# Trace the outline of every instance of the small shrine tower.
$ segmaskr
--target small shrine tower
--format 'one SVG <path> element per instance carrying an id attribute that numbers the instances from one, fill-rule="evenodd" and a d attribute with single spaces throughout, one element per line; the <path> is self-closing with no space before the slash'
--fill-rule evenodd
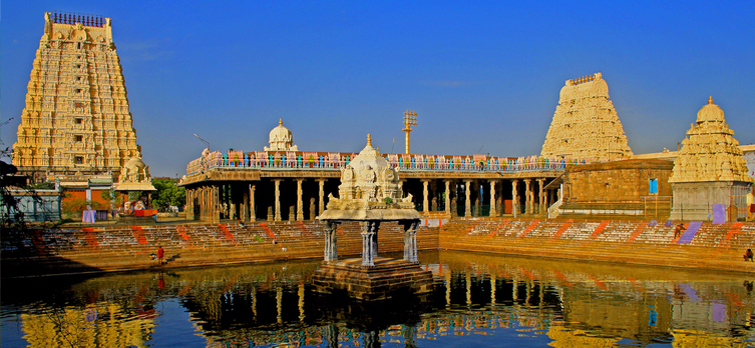
<path id="1" fill-rule="evenodd" d="M 625 133 L 608 93 L 608 87 L 600 72 L 591 75 L 575 79 L 566 80 L 565 86 L 561 88 L 559 102 L 542 148 L 541 155 L 546 157 L 569 158 L 581 158 L 605 161 L 626 159 L 632 156 Z"/>
<path id="2" fill-rule="evenodd" d="M 417 241 L 416 237 L 421 217 L 413 205 L 411 195 L 402 199 L 398 173 L 378 151 L 372 147 L 369 134 L 366 147 L 345 166 L 341 170 L 341 184 L 339 188 L 339 199 L 330 195 L 326 210 L 316 219 L 325 222 L 325 244 L 323 265 L 314 274 L 313 281 L 318 291 L 329 292 L 333 289 L 347 290 L 350 296 L 363 300 L 371 300 L 389 298 L 394 291 L 401 289 L 410 289 L 412 293 L 428 293 L 432 287 L 432 273 L 422 269 L 417 257 Z M 381 222 L 396 221 L 404 229 L 404 254 L 402 260 L 382 257 L 378 257 L 378 234 Z M 362 239 L 362 259 L 338 260 L 336 231 L 339 223 L 359 222 Z"/>
<path id="3" fill-rule="evenodd" d="M 710 97 L 707 104 L 701 108 L 697 115 L 697 120 L 687 132 L 678 156 L 674 162 L 673 173 L 669 179 L 673 192 L 673 204 L 671 219 L 680 220 L 712 220 L 712 206 L 717 204 L 725 206 L 729 211 L 729 220 L 746 217 L 747 194 L 751 194 L 754 179 L 747 174 L 746 162 L 737 140 L 733 138 L 734 133 L 725 122 L 723 110 Z"/>

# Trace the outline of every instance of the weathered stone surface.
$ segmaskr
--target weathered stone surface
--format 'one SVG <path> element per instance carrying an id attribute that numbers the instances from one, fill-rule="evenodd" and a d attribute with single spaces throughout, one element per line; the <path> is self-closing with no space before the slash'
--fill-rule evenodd
<path id="1" fill-rule="evenodd" d="M 413 262 L 388 258 L 375 258 L 375 266 L 363 266 L 360 259 L 352 259 L 324 262 L 320 268 L 315 271 L 312 279 L 316 291 L 330 293 L 335 289 L 344 290 L 352 297 L 361 300 L 380 300 L 389 298 L 398 291 L 408 291 L 414 294 L 419 294 L 431 292 L 433 283 L 432 272 L 419 268 L 419 262 Z"/>
<path id="2" fill-rule="evenodd" d="M 613 160 L 631 157 L 632 153 L 615 109 L 609 98 L 607 83 L 602 78 L 601 72 L 589 76 L 577 79 L 567 80 L 565 86 L 561 89 L 559 102 L 542 148 L 541 156 L 554 156 L 562 158 L 586 158 L 596 160 Z"/>
<path id="3" fill-rule="evenodd" d="M 635 219 L 666 219 L 670 214 L 672 189 L 668 182 L 673 166 L 672 161 L 647 159 L 649 160 L 628 160 L 581 165 L 569 166 L 563 176 L 564 190 L 559 217 L 582 218 L 589 217 Z"/>
<path id="4" fill-rule="evenodd" d="M 73 171 L 88 172 L 118 172 L 129 159 L 141 155 L 136 143 L 136 133 L 133 127 L 122 70 L 112 37 L 111 18 L 92 18 L 88 16 L 72 15 L 63 20 L 62 14 L 45 13 L 45 30 L 35 57 L 27 92 L 26 101 L 17 134 L 18 140 L 13 147 L 13 164 L 24 170 L 59 172 Z"/>
<path id="5" fill-rule="evenodd" d="M 726 124 L 723 110 L 709 97 L 708 104 L 702 107 L 698 113 L 697 120 L 687 132 L 687 137 L 682 142 L 682 146 L 674 162 L 673 174 L 669 180 L 673 187 L 674 202 L 671 219 L 679 219 L 712 220 L 712 205 L 717 204 L 725 205 L 727 209 L 734 208 L 736 212 L 727 216 L 730 221 L 746 217 L 748 200 L 750 201 L 753 179 L 748 174 L 747 164 L 737 140 L 733 138 L 734 133 Z"/>
<path id="6" fill-rule="evenodd" d="M 339 198 L 329 196 L 327 208 L 317 219 L 321 220 L 402 220 L 419 219 L 419 214 L 414 208 L 411 196 L 402 198 L 398 173 L 378 151 L 372 147 L 370 135 L 365 148 L 345 166 L 341 168 L 341 183 L 339 187 Z"/>

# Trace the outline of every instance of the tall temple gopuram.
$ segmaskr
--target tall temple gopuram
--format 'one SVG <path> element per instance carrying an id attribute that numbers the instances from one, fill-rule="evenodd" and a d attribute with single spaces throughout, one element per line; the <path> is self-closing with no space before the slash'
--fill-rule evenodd
<path id="1" fill-rule="evenodd" d="M 591 159 L 597 161 L 626 159 L 633 155 L 615 109 L 609 97 L 607 84 L 600 72 L 588 76 L 576 79 L 567 80 L 560 93 L 559 103 L 557 107 L 541 151 L 541 156 L 549 157 Z"/>
<path id="2" fill-rule="evenodd" d="M 45 13 L 45 27 L 33 64 L 24 108 L 17 134 L 17 141 L 13 146 L 13 163 L 21 172 L 48 179 L 62 175 L 106 175 L 113 178 L 132 157 L 142 157 L 136 143 L 136 132 L 132 125 L 132 120 L 121 66 L 112 37 L 111 19 L 99 16 L 63 13 Z"/>
<path id="3" fill-rule="evenodd" d="M 673 209 L 671 213 L 671 219 L 702 220 L 711 220 L 712 205 L 719 204 L 740 210 L 729 214 L 729 218 L 735 221 L 746 216 L 747 195 L 751 193 L 753 180 L 747 173 L 747 164 L 737 140 L 733 137 L 734 133 L 726 123 L 723 110 L 710 97 L 707 104 L 699 110 L 696 121 L 687 132 L 687 137 L 681 142 L 682 146 L 674 162 L 673 172 L 669 180 L 673 190 Z"/>

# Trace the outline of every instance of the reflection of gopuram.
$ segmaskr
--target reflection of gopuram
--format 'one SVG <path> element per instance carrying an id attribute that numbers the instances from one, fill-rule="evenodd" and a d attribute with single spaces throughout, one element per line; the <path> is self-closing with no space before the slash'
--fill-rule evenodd
<path id="1" fill-rule="evenodd" d="M 397 172 L 371 145 L 371 139 L 368 134 L 367 146 L 347 165 L 342 170 L 342 183 L 339 187 L 340 198 L 330 198 L 327 208 L 317 219 L 326 222 L 324 260 L 323 267 L 315 272 L 314 281 L 316 287 L 323 289 L 332 288 L 348 290 L 350 295 L 359 299 L 371 299 L 388 298 L 395 290 L 408 288 L 417 293 L 430 292 L 432 283 L 431 272 L 422 270 L 417 259 L 416 234 L 420 217 L 409 197 L 402 199 Z M 378 257 L 378 231 L 382 221 L 396 221 L 404 228 L 404 255 L 403 260 Z M 361 225 L 362 245 L 361 259 L 338 260 L 336 231 L 339 223 L 357 221 Z"/>

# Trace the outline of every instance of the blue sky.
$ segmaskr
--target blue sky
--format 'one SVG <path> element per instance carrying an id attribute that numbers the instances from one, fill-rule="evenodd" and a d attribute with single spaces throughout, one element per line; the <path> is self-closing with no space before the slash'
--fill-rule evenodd
<path id="1" fill-rule="evenodd" d="M 3 147 L 14 144 L 34 55 L 44 28 L 44 11 L 86 12 L 112 18 L 114 39 L 121 61 L 137 138 L 153 176 L 181 176 L 187 163 L 198 156 L 205 145 L 194 137 L 195 133 L 210 142 L 212 149 L 255 151 L 267 146 L 268 134 L 281 117 L 294 134 L 294 142 L 303 151 L 360 151 L 369 132 L 381 152 L 403 152 L 402 113 L 408 109 L 418 112 L 418 125 L 412 133 L 412 153 L 512 156 L 539 154 L 558 100 L 558 94 L 565 80 L 601 71 L 633 151 L 640 154 L 676 148 L 710 94 L 721 107 L 740 144 L 755 144 L 755 6 L 753 2 L 577 1 L 554 2 L 348 1 L 46 1 L 4 0 L 0 5 L 0 118 L 12 120 L 0 130 Z"/>

